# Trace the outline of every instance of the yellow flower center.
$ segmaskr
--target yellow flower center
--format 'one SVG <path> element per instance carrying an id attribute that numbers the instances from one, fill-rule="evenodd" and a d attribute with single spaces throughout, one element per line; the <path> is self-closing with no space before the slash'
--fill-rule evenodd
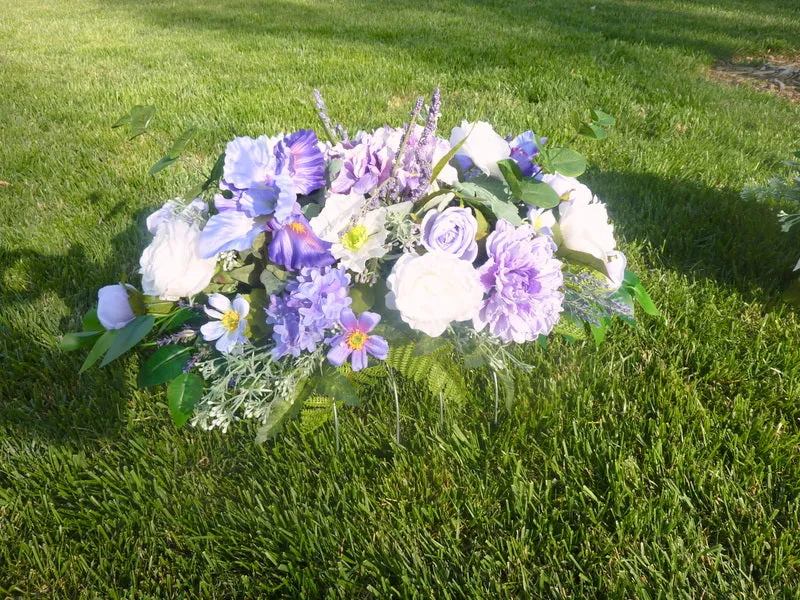
<path id="1" fill-rule="evenodd" d="M 222 315 L 221 322 L 224 328 L 231 332 L 236 332 L 239 326 L 240 317 L 238 313 L 233 310 L 228 310 Z"/>
<path id="2" fill-rule="evenodd" d="M 365 333 L 361 331 L 357 330 L 348 334 L 345 340 L 348 347 L 353 350 L 361 350 L 363 347 L 369 336 Z"/>
<path id="3" fill-rule="evenodd" d="M 351 229 L 341 236 L 341 242 L 343 246 L 349 250 L 355 251 L 359 249 L 367 242 L 368 238 L 367 229 L 363 224 L 359 224 L 351 228 Z"/>
<path id="4" fill-rule="evenodd" d="M 298 222 L 293 222 L 288 225 L 288 226 L 291 230 L 295 232 L 295 233 L 302 234 L 306 233 L 307 229 L 306 228 L 302 223 Z"/>

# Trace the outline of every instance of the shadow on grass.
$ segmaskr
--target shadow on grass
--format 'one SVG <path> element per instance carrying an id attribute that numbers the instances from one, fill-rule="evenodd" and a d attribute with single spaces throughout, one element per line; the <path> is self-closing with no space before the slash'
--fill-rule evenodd
<path id="1" fill-rule="evenodd" d="M 800 46 L 800 33 L 796 27 L 775 21 L 782 18 L 798 18 L 798 11 L 777 0 L 765 0 L 757 5 L 734 0 L 724 0 L 711 7 L 703 2 L 685 2 L 676 7 L 653 1 L 637 2 L 622 0 L 574 0 L 570 2 L 540 2 L 492 0 L 469 0 L 459 3 L 455 14 L 452 2 L 394 2 L 390 10 L 384 5 L 364 0 L 313 6 L 284 1 L 260 3 L 238 0 L 216 3 L 149 1 L 145 5 L 118 0 L 104 0 L 104 4 L 134 11 L 137 17 L 164 28 L 177 29 L 186 28 L 234 33 L 328 40 L 340 47 L 344 43 L 370 43 L 378 46 L 391 45 L 413 52 L 416 59 L 448 69 L 476 65 L 484 69 L 488 63 L 503 67 L 535 63 L 537 55 L 544 48 L 564 48 L 564 35 L 571 37 L 571 54 L 594 54 L 598 35 L 605 39 L 681 48 L 718 58 L 727 58 L 745 49 L 767 52 L 789 52 Z M 764 17 L 772 19 L 767 28 Z M 560 34 L 553 36 L 548 27 Z"/>
<path id="2" fill-rule="evenodd" d="M 739 291 L 746 300 L 764 302 L 768 297 L 778 293 L 792 280 L 792 267 L 797 257 L 792 237 L 780 231 L 775 208 L 741 199 L 737 190 L 708 188 L 689 181 L 664 178 L 648 174 L 619 172 L 592 172 L 586 175 L 586 181 L 598 196 L 607 202 L 618 236 L 630 242 L 641 241 L 655 249 L 660 266 L 684 273 L 691 278 L 711 279 L 721 287 Z"/>
<path id="3" fill-rule="evenodd" d="M 102 370 L 92 369 L 83 374 L 78 373 L 88 348 L 64 354 L 55 343 L 63 333 L 80 330 L 80 318 L 96 301 L 96 291 L 99 286 L 118 281 L 123 271 L 133 280 L 132 257 L 136 256 L 143 241 L 143 222 L 146 211 L 139 211 L 131 221 L 131 226 L 113 238 L 111 255 L 101 265 L 89 257 L 82 246 L 74 243 L 64 255 L 48 255 L 30 249 L 0 250 L 0 280 L 14 285 L 2 292 L 3 311 L 0 315 L 0 354 L 3 358 L 5 375 L 0 380 L 0 421 L 8 435 L 12 432 L 62 441 L 85 441 L 114 437 L 124 422 L 122 415 L 130 396 L 130 382 L 126 380 L 124 369 L 119 362 Z M 67 316 L 60 320 L 57 333 L 37 327 L 36 307 L 65 303 Z M 124 204 L 118 202 L 105 216 L 105 221 L 124 210 Z M 91 282 L 85 279 L 91 273 Z"/>

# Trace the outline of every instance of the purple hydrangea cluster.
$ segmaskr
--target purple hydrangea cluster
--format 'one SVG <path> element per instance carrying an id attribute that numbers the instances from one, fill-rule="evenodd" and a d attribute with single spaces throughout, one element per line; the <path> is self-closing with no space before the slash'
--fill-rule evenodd
<path id="1" fill-rule="evenodd" d="M 479 270 L 480 279 L 488 295 L 478 315 L 474 320 L 475 328 L 480 330 L 487 326 L 492 335 L 506 342 L 527 342 L 535 340 L 540 335 L 548 335 L 559 319 L 564 296 L 560 289 L 563 283 L 562 263 L 553 257 L 555 245 L 549 237 L 536 235 L 532 225 L 514 226 L 503 220 L 499 220 L 495 230 L 488 236 L 486 247 L 488 260 Z"/>
<path id="2" fill-rule="evenodd" d="M 273 325 L 273 338 L 276 344 L 272 352 L 274 360 L 290 354 L 297 358 L 302 351 L 313 352 L 319 343 L 325 340 L 326 332 L 337 327 L 342 310 L 350 306 L 352 300 L 348 295 L 350 280 L 345 268 L 323 267 L 321 268 L 303 268 L 295 280 L 289 283 L 281 296 L 271 295 L 269 306 L 266 310 L 268 324 Z"/>

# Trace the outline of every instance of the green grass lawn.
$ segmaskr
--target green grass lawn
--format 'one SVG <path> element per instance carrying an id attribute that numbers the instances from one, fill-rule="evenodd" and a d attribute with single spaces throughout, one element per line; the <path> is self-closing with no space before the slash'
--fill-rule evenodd
<path id="1" fill-rule="evenodd" d="M 742 203 L 737 194 L 748 181 L 766 181 L 799 144 L 800 107 L 760 92 L 725 86 L 705 76 L 714 59 L 800 52 L 800 4 L 795 0 L 540 0 L 399 2 L 292 0 L 15 0 L 0 10 L 0 181 L 0 271 L 0 597 L 322 597 L 762 598 L 800 597 L 800 320 L 779 296 L 800 250 L 797 237 L 781 233 L 772 208 Z M 444 96 L 443 130 L 480 115 L 505 134 L 530 128 L 560 143 L 572 136 L 571 119 L 598 105 L 619 120 L 606 143 L 577 142 L 593 166 L 583 179 L 607 202 L 623 249 L 664 313 L 661 319 L 643 318 L 638 329 L 617 326 L 604 347 L 558 342 L 526 353 L 536 373 L 522 378 L 519 402 L 495 427 L 487 374 L 470 374 L 474 399 L 467 405 L 448 405 L 440 423 L 438 402 L 408 385 L 401 391 L 403 448 L 393 444 L 393 403 L 388 386 L 341 418 L 341 453 L 336 454 L 332 426 L 307 436 L 292 427 L 276 441 L 256 447 L 251 426 L 225 434 L 173 428 L 163 396 L 136 389 L 137 356 L 78 377 L 82 357 L 58 352 L 59 335 L 76 328 L 100 286 L 134 276 L 145 239 L 144 217 L 164 200 L 185 191 L 194 174 L 186 166 L 148 177 L 161 149 L 151 142 L 129 141 L 108 126 L 136 103 L 158 106 L 157 126 L 174 135 L 193 123 L 202 129 L 189 158 L 206 166 L 232 136 L 316 126 L 311 90 L 320 87 L 335 118 L 355 129 L 402 122 L 414 98 L 439 84 Z"/>

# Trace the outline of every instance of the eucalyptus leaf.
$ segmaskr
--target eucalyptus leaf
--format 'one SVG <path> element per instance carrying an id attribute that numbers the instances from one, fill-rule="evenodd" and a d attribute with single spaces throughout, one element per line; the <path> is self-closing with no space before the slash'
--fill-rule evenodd
<path id="1" fill-rule="evenodd" d="M 336 370 L 326 371 L 326 372 L 316 380 L 314 391 L 319 394 L 325 396 L 329 396 L 350 406 L 359 406 L 361 401 L 348 378 Z"/>
<path id="2" fill-rule="evenodd" d="M 173 143 L 167 153 L 167 157 L 173 159 L 177 159 L 184 151 L 189 141 L 190 141 L 197 135 L 197 128 L 193 126 L 183 132 Z"/>
<path id="3" fill-rule="evenodd" d="M 167 396 L 169 408 L 173 421 L 177 427 L 181 427 L 189 420 L 195 407 L 202 398 L 204 386 L 202 378 L 194 373 L 182 373 L 171 381 L 167 389 Z"/>
<path id="4" fill-rule="evenodd" d="M 593 109 L 592 112 L 592 116 L 594 120 L 598 125 L 603 126 L 612 126 L 616 124 L 616 119 L 612 116 L 606 113 L 599 109 Z"/>
<path id="5" fill-rule="evenodd" d="M 550 161 L 549 166 L 551 170 L 567 177 L 577 177 L 584 173 L 587 165 L 585 157 L 578 152 L 570 148 L 552 148 L 549 158 Z"/>
<path id="6" fill-rule="evenodd" d="M 130 127 L 129 132 L 130 139 L 132 139 L 146 133 L 156 112 L 156 108 L 154 106 L 144 105 L 136 105 L 131 109 L 129 124 Z"/>
<path id="7" fill-rule="evenodd" d="M 116 330 L 117 334 L 114 338 L 105 356 L 100 364 L 101 368 L 105 366 L 132 348 L 148 334 L 153 327 L 156 319 L 151 315 L 146 315 L 137 317 L 122 329 Z"/>
<path id="8" fill-rule="evenodd" d="M 561 200 L 556 191 L 548 184 L 533 178 L 525 178 L 519 182 L 521 192 L 520 198 L 524 203 L 544 209 L 549 209 L 558 206 Z"/>
<path id="9" fill-rule="evenodd" d="M 606 130 L 599 126 L 592 123 L 583 123 L 578 131 L 578 134 L 591 139 L 599 140 L 603 140 L 607 138 L 607 134 Z"/>
<path id="10" fill-rule="evenodd" d="M 143 387 L 151 387 L 171 380 L 182 374 L 184 369 L 191 357 L 191 348 L 178 345 L 167 345 L 160 348 L 145 361 L 140 370 L 138 377 L 138 386 Z"/>

